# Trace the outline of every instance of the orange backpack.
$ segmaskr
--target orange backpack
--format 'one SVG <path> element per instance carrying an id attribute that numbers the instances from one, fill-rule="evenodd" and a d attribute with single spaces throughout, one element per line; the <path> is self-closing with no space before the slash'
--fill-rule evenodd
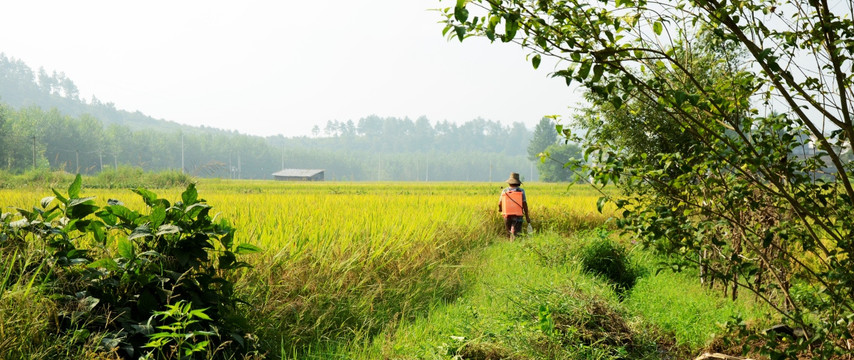
<path id="1" fill-rule="evenodd" d="M 524 215 L 523 208 L 523 192 L 519 191 L 506 191 L 502 193 L 501 200 L 502 215 L 506 216 L 519 216 Z"/>

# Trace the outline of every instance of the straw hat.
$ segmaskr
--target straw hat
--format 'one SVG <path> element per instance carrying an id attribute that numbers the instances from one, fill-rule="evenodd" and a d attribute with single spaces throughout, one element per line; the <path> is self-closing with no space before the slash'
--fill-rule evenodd
<path id="1" fill-rule="evenodd" d="M 505 181 L 510 185 L 521 185 L 522 183 L 520 180 L 519 174 L 514 172 L 512 173 L 511 173 L 509 178 Z"/>

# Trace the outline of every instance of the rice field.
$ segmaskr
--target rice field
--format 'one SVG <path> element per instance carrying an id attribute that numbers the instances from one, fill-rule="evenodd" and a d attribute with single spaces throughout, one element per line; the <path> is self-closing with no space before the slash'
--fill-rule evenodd
<path id="1" fill-rule="evenodd" d="M 238 229 L 237 241 L 262 247 L 263 252 L 245 259 L 255 267 L 242 271 L 235 280 L 247 305 L 248 321 L 255 330 L 263 347 L 282 354 L 298 352 L 321 343 L 365 339 L 398 322 L 417 317 L 438 300 L 455 298 L 460 286 L 459 261 L 471 251 L 501 238 L 502 224 L 497 211 L 498 195 L 504 183 L 290 183 L 262 181 L 199 180 L 199 195 L 214 207 L 213 211 Z M 596 211 L 597 194 L 590 186 L 533 183 L 524 185 L 535 229 L 565 233 L 601 225 L 609 217 Z M 15 212 L 8 207 L 32 208 L 43 197 L 52 195 L 49 188 L 0 189 L 0 204 L 5 212 Z M 142 199 L 129 190 L 86 189 L 84 180 L 83 196 L 95 196 L 101 206 L 111 199 L 118 199 L 134 210 L 144 209 Z M 182 189 L 153 189 L 160 197 L 178 201 Z"/>

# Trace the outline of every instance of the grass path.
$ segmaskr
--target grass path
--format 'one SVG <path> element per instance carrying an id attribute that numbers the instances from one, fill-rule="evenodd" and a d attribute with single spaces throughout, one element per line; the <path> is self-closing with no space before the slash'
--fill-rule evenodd
<path id="1" fill-rule="evenodd" d="M 742 304 L 734 304 L 707 293 L 684 274 L 647 272 L 633 291 L 622 302 L 605 281 L 585 273 L 575 261 L 575 255 L 580 248 L 600 236 L 593 232 L 586 232 L 569 239 L 553 234 L 542 234 L 512 242 L 499 240 L 463 261 L 466 287 L 456 300 L 436 304 L 425 315 L 412 322 L 401 322 L 372 338 L 334 349 L 316 349 L 311 358 L 384 359 L 677 359 L 691 358 L 706 344 L 731 315 L 748 313 L 752 309 Z M 641 258 L 634 261 L 650 263 L 651 259 Z"/>

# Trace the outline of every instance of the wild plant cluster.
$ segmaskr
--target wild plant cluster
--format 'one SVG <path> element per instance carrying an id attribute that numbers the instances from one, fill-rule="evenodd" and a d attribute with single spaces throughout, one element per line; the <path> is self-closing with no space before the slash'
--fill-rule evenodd
<path id="1" fill-rule="evenodd" d="M 43 357 L 73 357 L 92 352 L 125 358 L 213 358 L 251 352 L 253 345 L 241 319 L 234 284 L 228 276 L 236 270 L 250 266 L 237 256 L 258 251 L 258 247 L 234 242 L 235 229 L 224 220 L 216 221 L 210 213 L 212 207 L 199 197 L 194 184 L 190 184 L 174 204 L 145 189 L 134 190 L 143 200 L 147 208 L 145 213 L 129 209 L 121 201 L 110 199 L 104 207 L 96 205 L 93 197 L 81 197 L 82 180 L 79 174 L 64 194 L 54 190 L 54 196 L 44 198 L 31 209 L 16 209 L 17 214 L 3 213 L 0 223 L 0 263 L 4 267 L 0 294 L 24 290 L 35 298 L 47 298 L 54 302 L 56 313 L 44 314 L 53 318 L 47 326 L 60 338 L 69 339 L 64 346 L 57 346 Z M 9 349 L 0 348 L 0 357 L 14 358 L 33 356 L 13 347 Z"/>

